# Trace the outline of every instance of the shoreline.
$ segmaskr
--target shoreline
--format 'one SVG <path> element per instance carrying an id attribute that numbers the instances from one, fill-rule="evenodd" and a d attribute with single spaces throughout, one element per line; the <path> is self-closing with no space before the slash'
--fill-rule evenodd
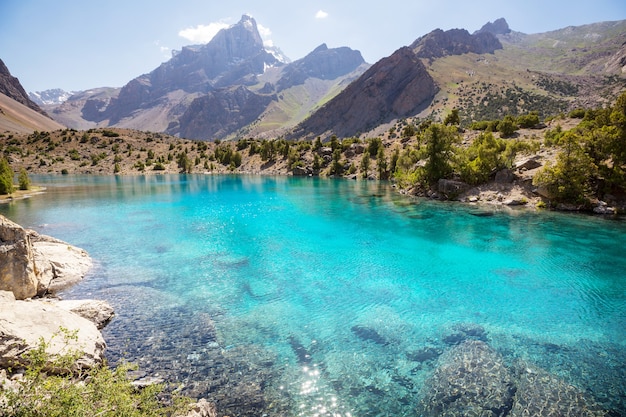
<path id="1" fill-rule="evenodd" d="M 8 194 L 0 195 L 0 204 L 9 203 L 16 200 L 20 200 L 30 198 L 36 195 L 43 194 L 47 189 L 46 187 L 34 185 L 30 189 L 26 190 L 15 190 L 13 194 Z"/>
<path id="2" fill-rule="evenodd" d="M 340 179 L 352 181 L 384 181 L 399 194 L 404 196 L 442 202 L 446 201 L 459 203 L 469 206 L 477 206 L 507 208 L 511 210 L 528 210 L 538 212 L 544 210 L 552 212 L 590 214 L 595 216 L 610 217 L 623 217 L 626 213 L 626 206 L 611 206 L 600 200 L 591 201 L 589 206 L 569 204 L 550 205 L 545 203 L 544 197 L 537 192 L 536 188 L 529 185 L 533 172 L 525 172 L 521 175 L 507 169 L 506 181 L 498 180 L 498 172 L 495 179 L 483 184 L 472 186 L 462 183 L 464 187 L 457 195 L 451 198 L 446 197 L 445 187 L 440 183 L 459 183 L 454 180 L 440 180 L 439 190 L 417 193 L 413 190 L 399 187 L 395 181 L 342 176 L 337 177 L 313 175 L 301 176 L 283 172 L 244 171 L 232 172 L 213 172 L 179 173 L 164 171 L 143 173 L 105 174 L 46 174 L 61 177 L 67 176 L 134 177 L 170 175 L 236 176 L 285 177 Z M 10 195 L 0 195 L 0 204 L 7 204 L 17 200 L 27 199 L 47 192 L 47 186 L 34 185 L 28 190 L 18 190 Z"/>

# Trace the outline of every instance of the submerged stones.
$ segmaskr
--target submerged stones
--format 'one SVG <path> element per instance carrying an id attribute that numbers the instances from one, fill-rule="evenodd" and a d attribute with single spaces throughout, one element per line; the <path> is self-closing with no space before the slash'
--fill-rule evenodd
<path id="1" fill-rule="evenodd" d="M 594 401 L 578 389 L 541 369 L 527 365 L 521 365 L 517 380 L 517 391 L 510 415 L 512 417 L 534 416 L 585 417 L 606 416 L 606 412 Z"/>
<path id="2" fill-rule="evenodd" d="M 468 340 L 444 353 L 439 360 L 439 365 L 430 379 L 426 381 L 418 408 L 424 416 L 466 416 L 471 415 L 489 417 L 506 415 L 507 411 L 511 409 L 515 390 L 512 377 L 509 371 L 505 366 L 502 357 L 484 342 L 475 340 Z"/>
<path id="3" fill-rule="evenodd" d="M 543 370 L 531 366 L 520 361 L 514 365 L 508 367 L 502 356 L 486 343 L 479 340 L 465 340 L 440 356 L 437 368 L 427 380 L 420 392 L 417 410 L 419 415 L 426 417 L 462 417 L 466 416 L 499 417 L 509 416 L 514 417 L 532 416 L 541 417 L 562 417 L 577 416 L 586 417 L 605 416 L 606 412 L 592 399 L 580 390 Z"/>
<path id="4" fill-rule="evenodd" d="M 359 325 L 356 325 L 351 327 L 352 332 L 359 338 L 365 341 L 370 341 L 380 345 L 386 346 L 390 343 L 373 328 Z"/>

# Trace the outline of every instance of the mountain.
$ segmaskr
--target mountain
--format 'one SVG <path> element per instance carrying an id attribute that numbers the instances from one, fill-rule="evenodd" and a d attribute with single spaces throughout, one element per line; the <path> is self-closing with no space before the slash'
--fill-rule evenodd
<path id="1" fill-rule="evenodd" d="M 238 23 L 222 30 L 208 44 L 187 46 L 174 53 L 171 59 L 149 73 L 137 77 L 118 90 L 97 89 L 75 94 L 63 104 L 48 108 L 55 118 L 73 127 L 85 128 L 110 126 L 163 132 L 189 138 L 207 140 L 222 139 L 242 134 L 270 134 L 292 127 L 310 113 L 322 101 L 333 95 L 367 68 L 360 52 L 345 47 L 331 49 L 323 44 L 300 61 L 290 62 L 278 48 L 269 48 L 264 46 L 254 19 L 245 14 Z"/>
<path id="2" fill-rule="evenodd" d="M 466 29 L 453 29 L 446 31 L 440 29 L 436 29 L 426 35 L 415 40 L 410 47 L 419 58 L 423 58 L 431 60 L 451 55 L 460 55 L 469 53 L 482 54 L 492 54 L 499 49 L 503 49 L 502 45 L 496 36 L 491 32 L 484 30 L 471 35 Z"/>
<path id="3" fill-rule="evenodd" d="M 17 78 L 12 76 L 9 70 L 1 59 L 0 61 L 0 93 L 5 95 L 10 98 L 47 117 L 47 115 L 37 104 L 32 101 Z"/>
<path id="4" fill-rule="evenodd" d="M 68 100 L 74 93 L 72 92 L 67 92 L 59 88 L 42 91 L 28 93 L 29 98 L 39 106 L 51 106 L 58 105 Z"/>
<path id="5" fill-rule="evenodd" d="M 435 81 L 442 88 L 427 111 L 415 116 L 441 120 L 453 108 L 458 108 L 462 122 L 465 126 L 474 120 L 491 120 L 500 119 L 508 114 L 516 116 L 535 111 L 543 118 L 569 112 L 574 109 L 600 107 L 610 104 L 626 87 L 626 21 L 602 22 L 535 34 L 525 34 L 511 30 L 504 19 L 499 19 L 495 22 L 486 24 L 476 35 L 488 31 L 495 35 L 503 47 L 490 54 L 479 54 L 473 53 L 444 56 L 430 62 L 429 70 Z"/>
<path id="6" fill-rule="evenodd" d="M 36 130 L 39 131 L 52 131 L 65 128 L 61 124 L 15 100 L 7 95 L 0 93 L 0 132 L 4 132 L 31 133 Z"/>
<path id="7" fill-rule="evenodd" d="M 296 127 L 293 137 L 313 137 L 331 133 L 341 137 L 355 135 L 397 118 L 415 114 L 431 101 L 438 89 L 424 65 L 410 48 L 403 47 L 390 56 L 379 61 L 329 102 Z"/>
<path id="8" fill-rule="evenodd" d="M 490 120 L 499 119 L 508 114 L 515 116 L 535 111 L 543 118 L 581 107 L 589 108 L 606 105 L 616 98 L 626 85 L 626 21 L 599 23 L 540 34 L 530 35 L 512 31 L 504 18 L 486 24 L 473 34 L 463 29 L 435 30 L 415 40 L 412 44 L 381 60 L 318 111 L 297 126 L 291 137 L 310 137 L 335 135 L 345 137 L 365 133 L 378 126 L 378 133 L 389 127 L 392 121 L 403 118 L 441 120 L 453 108 L 459 109 L 462 124 L 466 125 L 475 120 Z"/>
<path id="9" fill-rule="evenodd" d="M 463 127 L 475 120 L 495 120 L 508 114 L 515 116 L 535 111 L 543 118 L 581 107 L 596 107 L 608 104 L 626 87 L 626 21 L 603 22 L 531 35 L 513 31 L 503 17 L 487 24 L 471 35 L 466 29 L 434 30 L 371 66 L 365 62 L 359 52 L 346 47 L 329 48 L 324 43 L 300 60 L 290 62 L 277 50 L 264 47 L 254 19 L 244 15 L 240 22 L 219 32 L 208 44 L 187 46 L 153 71 L 135 78 L 120 89 L 97 89 L 76 93 L 62 104 L 43 107 L 57 120 L 74 128 L 117 127 L 162 132 L 191 139 L 209 140 L 248 137 L 273 138 L 285 135 L 292 138 L 328 135 L 348 136 L 385 131 L 396 119 L 441 120 L 454 108 L 458 109 Z"/>
<path id="10" fill-rule="evenodd" d="M 365 62 L 359 52 L 346 47 L 329 49 L 326 44 L 322 44 L 306 56 L 286 67 L 283 72 L 281 78 L 278 82 L 277 87 L 278 91 L 284 90 L 294 86 L 304 84 L 307 79 L 311 78 L 315 78 L 323 80 L 331 80 L 336 79 L 354 70 Z"/>
<path id="11" fill-rule="evenodd" d="M 445 31 L 438 29 L 418 39 L 409 46 L 401 48 L 389 57 L 382 59 L 317 112 L 297 126 L 294 132 L 294 137 L 312 137 L 333 134 L 342 137 L 360 134 L 396 119 L 415 115 L 428 107 L 440 88 L 431 75 L 425 63 L 445 56 L 471 53 L 482 54 L 491 54 L 502 46 L 494 34 L 485 31 L 472 36 L 466 30 L 456 29 Z"/>

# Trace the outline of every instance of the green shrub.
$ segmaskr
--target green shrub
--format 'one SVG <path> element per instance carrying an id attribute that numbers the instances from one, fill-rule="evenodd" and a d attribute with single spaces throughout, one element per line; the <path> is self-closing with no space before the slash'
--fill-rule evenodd
<path id="1" fill-rule="evenodd" d="M 27 363 L 23 378 L 18 380 L 16 389 L 0 390 L 0 401 L 3 405 L 2 415 L 9 417 L 50 417 L 71 416 L 132 417 L 146 416 L 151 417 L 175 415 L 182 412 L 191 401 L 186 398 L 175 396 L 170 406 L 159 402 L 158 395 L 163 389 L 163 385 L 154 385 L 141 389 L 134 388 L 128 376 L 128 372 L 137 368 L 128 364 L 122 364 L 113 370 L 103 365 L 87 371 L 73 372 L 73 365 L 80 355 L 76 350 L 59 357 L 52 357 L 45 352 L 50 343 L 41 338 L 37 348 L 27 353 L 24 357 Z M 76 337 L 76 333 L 61 328 L 58 334 L 52 337 L 62 336 L 66 342 Z"/>
<path id="2" fill-rule="evenodd" d="M 30 187 L 30 180 L 28 176 L 27 171 L 23 168 L 21 168 L 19 172 L 18 179 L 19 189 L 22 190 L 28 190 Z"/>
<path id="3" fill-rule="evenodd" d="M 14 174 L 6 158 L 0 158 L 0 195 L 5 194 L 10 194 L 14 192 L 13 178 Z"/>

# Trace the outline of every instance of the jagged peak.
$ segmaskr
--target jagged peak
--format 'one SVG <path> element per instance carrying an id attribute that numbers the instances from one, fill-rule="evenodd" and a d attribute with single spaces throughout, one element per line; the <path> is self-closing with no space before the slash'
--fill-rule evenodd
<path id="1" fill-rule="evenodd" d="M 466 29 L 452 29 L 444 31 L 440 29 L 436 29 L 418 39 L 409 46 L 419 58 L 423 58 L 432 59 L 450 55 L 459 55 L 471 52 L 480 54 L 487 53 L 492 53 L 498 49 L 502 49 L 501 43 L 493 33 L 487 31 L 474 34 L 470 34 Z"/>
<path id="2" fill-rule="evenodd" d="M 491 33 L 495 35 L 502 35 L 510 33 L 511 31 L 507 21 L 503 18 L 499 18 L 492 22 L 488 22 L 480 28 L 481 29 L 473 33 L 475 34 L 487 32 Z"/>
<path id="3" fill-rule="evenodd" d="M 231 25 L 231 27 L 236 26 L 241 26 L 249 30 L 254 31 L 258 31 L 257 25 L 255 20 L 251 15 L 247 14 L 243 14 L 240 20 L 237 24 L 233 25 Z"/>
<path id="4" fill-rule="evenodd" d="M 328 47 L 326 43 L 322 43 L 322 44 L 315 48 L 312 52 L 313 53 L 319 52 L 322 51 L 328 50 Z"/>

